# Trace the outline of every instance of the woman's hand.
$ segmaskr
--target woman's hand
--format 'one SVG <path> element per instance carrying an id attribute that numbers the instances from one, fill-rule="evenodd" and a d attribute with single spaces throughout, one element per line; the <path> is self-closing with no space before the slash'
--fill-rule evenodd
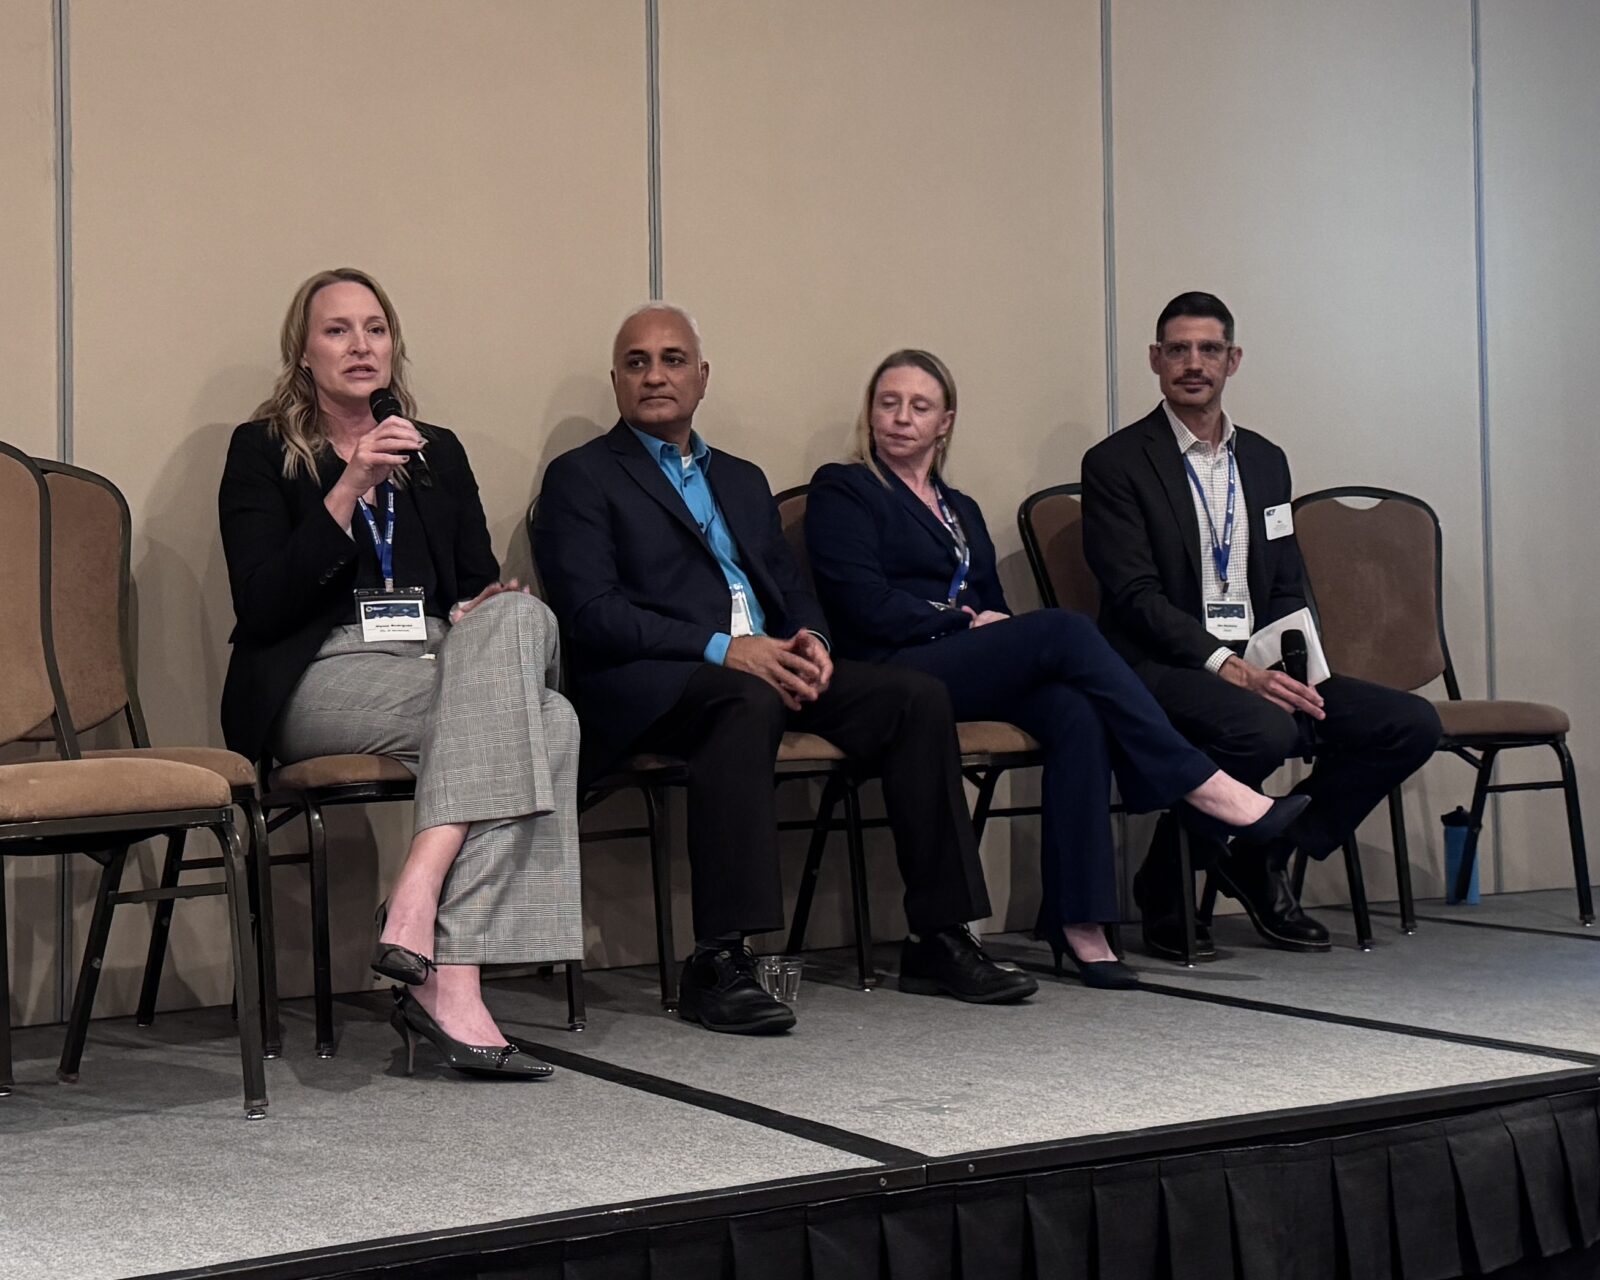
<path id="1" fill-rule="evenodd" d="M 987 610 L 980 612 L 975 612 L 969 607 L 963 606 L 961 610 L 970 616 L 969 629 L 1007 620 L 1010 615 L 1001 612 Z"/>
<path id="2" fill-rule="evenodd" d="M 425 441 L 412 423 L 402 418 L 391 416 L 361 437 L 347 462 L 345 471 L 338 482 L 356 496 L 363 495 L 390 478 L 394 471 L 409 461 L 410 455 L 425 447 Z"/>
<path id="3" fill-rule="evenodd" d="M 357 501 L 391 476 L 393 472 L 408 461 L 409 454 L 424 447 L 425 442 L 412 423 L 404 419 L 391 416 L 360 438 L 346 463 L 346 468 L 324 499 L 324 506 L 340 527 L 349 531 L 354 515 Z"/>
<path id="4" fill-rule="evenodd" d="M 518 580 L 514 578 L 505 583 L 492 583 L 471 600 L 459 603 L 450 610 L 448 620 L 453 625 L 457 624 L 471 611 L 479 605 L 496 595 L 510 591 L 518 591 L 526 595 L 533 595 L 531 587 L 519 586 Z"/>

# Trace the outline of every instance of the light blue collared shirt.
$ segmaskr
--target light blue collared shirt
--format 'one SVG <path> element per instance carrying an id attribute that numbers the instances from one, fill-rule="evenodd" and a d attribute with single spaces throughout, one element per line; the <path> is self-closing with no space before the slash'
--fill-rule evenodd
<path id="1" fill-rule="evenodd" d="M 633 428 L 630 423 L 630 429 L 684 501 L 692 517 L 706 538 L 726 579 L 731 594 L 736 587 L 742 591 L 748 607 L 753 634 L 764 635 L 764 614 L 751 581 L 739 563 L 738 550 L 707 480 L 707 473 L 711 452 L 697 433 L 691 432 L 689 456 L 681 455 L 676 446 Z M 707 644 L 702 655 L 707 662 L 723 665 L 732 635 L 718 631 Z"/>

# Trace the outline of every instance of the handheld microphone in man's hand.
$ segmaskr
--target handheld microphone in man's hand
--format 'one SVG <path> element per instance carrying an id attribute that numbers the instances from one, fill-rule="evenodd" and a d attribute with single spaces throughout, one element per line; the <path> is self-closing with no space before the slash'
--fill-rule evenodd
<path id="1" fill-rule="evenodd" d="M 1294 680 L 1304 685 L 1308 683 L 1308 652 L 1306 638 L 1303 632 L 1297 629 L 1286 629 L 1280 636 L 1281 663 L 1284 673 Z M 1309 736 L 1309 723 L 1304 713 L 1296 712 L 1294 717 L 1303 734 Z M 1302 758 L 1309 764 L 1313 757 L 1309 753 Z"/>
<path id="2" fill-rule="evenodd" d="M 374 420 L 380 423 L 390 417 L 406 418 L 405 411 L 389 386 L 372 391 L 369 397 L 369 404 Z M 431 487 L 432 483 L 431 469 L 421 448 L 411 455 L 418 467 L 417 479 L 420 486 Z M 420 435 L 426 440 L 426 435 L 421 426 L 413 424 Z"/>
<path id="3" fill-rule="evenodd" d="M 1291 678 L 1302 684 L 1308 683 L 1308 652 L 1306 638 L 1302 631 L 1295 629 L 1287 629 L 1281 635 L 1280 639 L 1283 671 Z"/>

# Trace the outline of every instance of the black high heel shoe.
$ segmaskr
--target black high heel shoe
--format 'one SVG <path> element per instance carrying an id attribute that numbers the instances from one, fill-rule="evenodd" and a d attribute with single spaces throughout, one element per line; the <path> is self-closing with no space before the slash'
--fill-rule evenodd
<path id="1" fill-rule="evenodd" d="M 468 1045 L 449 1036 L 408 990 L 396 987 L 394 991 L 394 1006 L 389 1021 L 401 1038 L 406 1052 L 407 1075 L 413 1074 L 415 1047 L 412 1031 L 432 1042 L 443 1056 L 446 1065 L 466 1074 L 511 1078 L 543 1079 L 552 1075 L 555 1069 L 512 1042 L 498 1047 Z"/>
<path id="2" fill-rule="evenodd" d="M 432 959 L 400 946 L 379 941 L 376 945 L 370 965 L 373 971 L 391 980 L 409 985 L 422 985 L 437 966 Z M 380 936 L 386 924 L 388 903 L 384 902 L 378 908 L 375 917 L 377 931 Z"/>
<path id="3" fill-rule="evenodd" d="M 1202 812 L 1188 804 L 1185 819 L 1193 830 L 1222 839 L 1237 838 L 1253 844 L 1265 843 L 1282 835 L 1310 804 L 1310 797 L 1302 794 L 1293 794 L 1274 799 L 1267 812 L 1252 823 L 1241 826 L 1232 825 Z"/>
<path id="4" fill-rule="evenodd" d="M 1097 989 L 1124 990 L 1139 987 L 1140 980 L 1136 972 L 1119 959 L 1087 962 L 1079 958 L 1059 929 L 1055 928 L 1047 934 L 1046 939 L 1052 951 L 1056 976 L 1064 976 L 1064 958 L 1070 956 L 1078 977 L 1086 986 Z"/>

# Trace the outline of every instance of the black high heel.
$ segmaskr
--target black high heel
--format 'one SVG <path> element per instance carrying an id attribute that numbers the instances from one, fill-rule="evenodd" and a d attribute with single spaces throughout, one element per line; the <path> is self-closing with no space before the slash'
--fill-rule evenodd
<path id="1" fill-rule="evenodd" d="M 400 946 L 379 941 L 376 945 L 370 965 L 371 969 L 380 975 L 394 981 L 414 986 L 423 984 L 437 967 L 432 959 Z M 376 930 L 381 937 L 387 918 L 387 902 L 379 904 L 375 917 Z"/>
<path id="2" fill-rule="evenodd" d="M 1140 980 L 1136 972 L 1119 959 L 1087 962 L 1080 959 L 1058 927 L 1051 930 L 1046 936 L 1054 958 L 1055 975 L 1064 976 L 1064 957 L 1070 956 L 1078 977 L 1087 987 L 1111 990 L 1125 990 L 1139 987 Z"/>
<path id="3" fill-rule="evenodd" d="M 398 987 L 394 989 L 394 1003 L 389 1022 L 401 1037 L 406 1053 L 406 1075 L 414 1074 L 415 1043 L 412 1038 L 412 1031 L 432 1042 L 444 1057 L 445 1064 L 462 1073 L 497 1077 L 541 1079 L 553 1075 L 554 1067 L 538 1059 L 513 1042 L 499 1047 L 469 1045 L 449 1037 L 408 990 Z"/>
<path id="4" fill-rule="evenodd" d="M 1274 799 L 1267 812 L 1250 824 L 1237 826 L 1203 813 L 1189 804 L 1185 820 L 1192 829 L 1204 834 L 1222 839 L 1237 838 L 1253 844 L 1265 843 L 1282 835 L 1310 804 L 1310 797 L 1302 794 L 1292 794 Z"/>

